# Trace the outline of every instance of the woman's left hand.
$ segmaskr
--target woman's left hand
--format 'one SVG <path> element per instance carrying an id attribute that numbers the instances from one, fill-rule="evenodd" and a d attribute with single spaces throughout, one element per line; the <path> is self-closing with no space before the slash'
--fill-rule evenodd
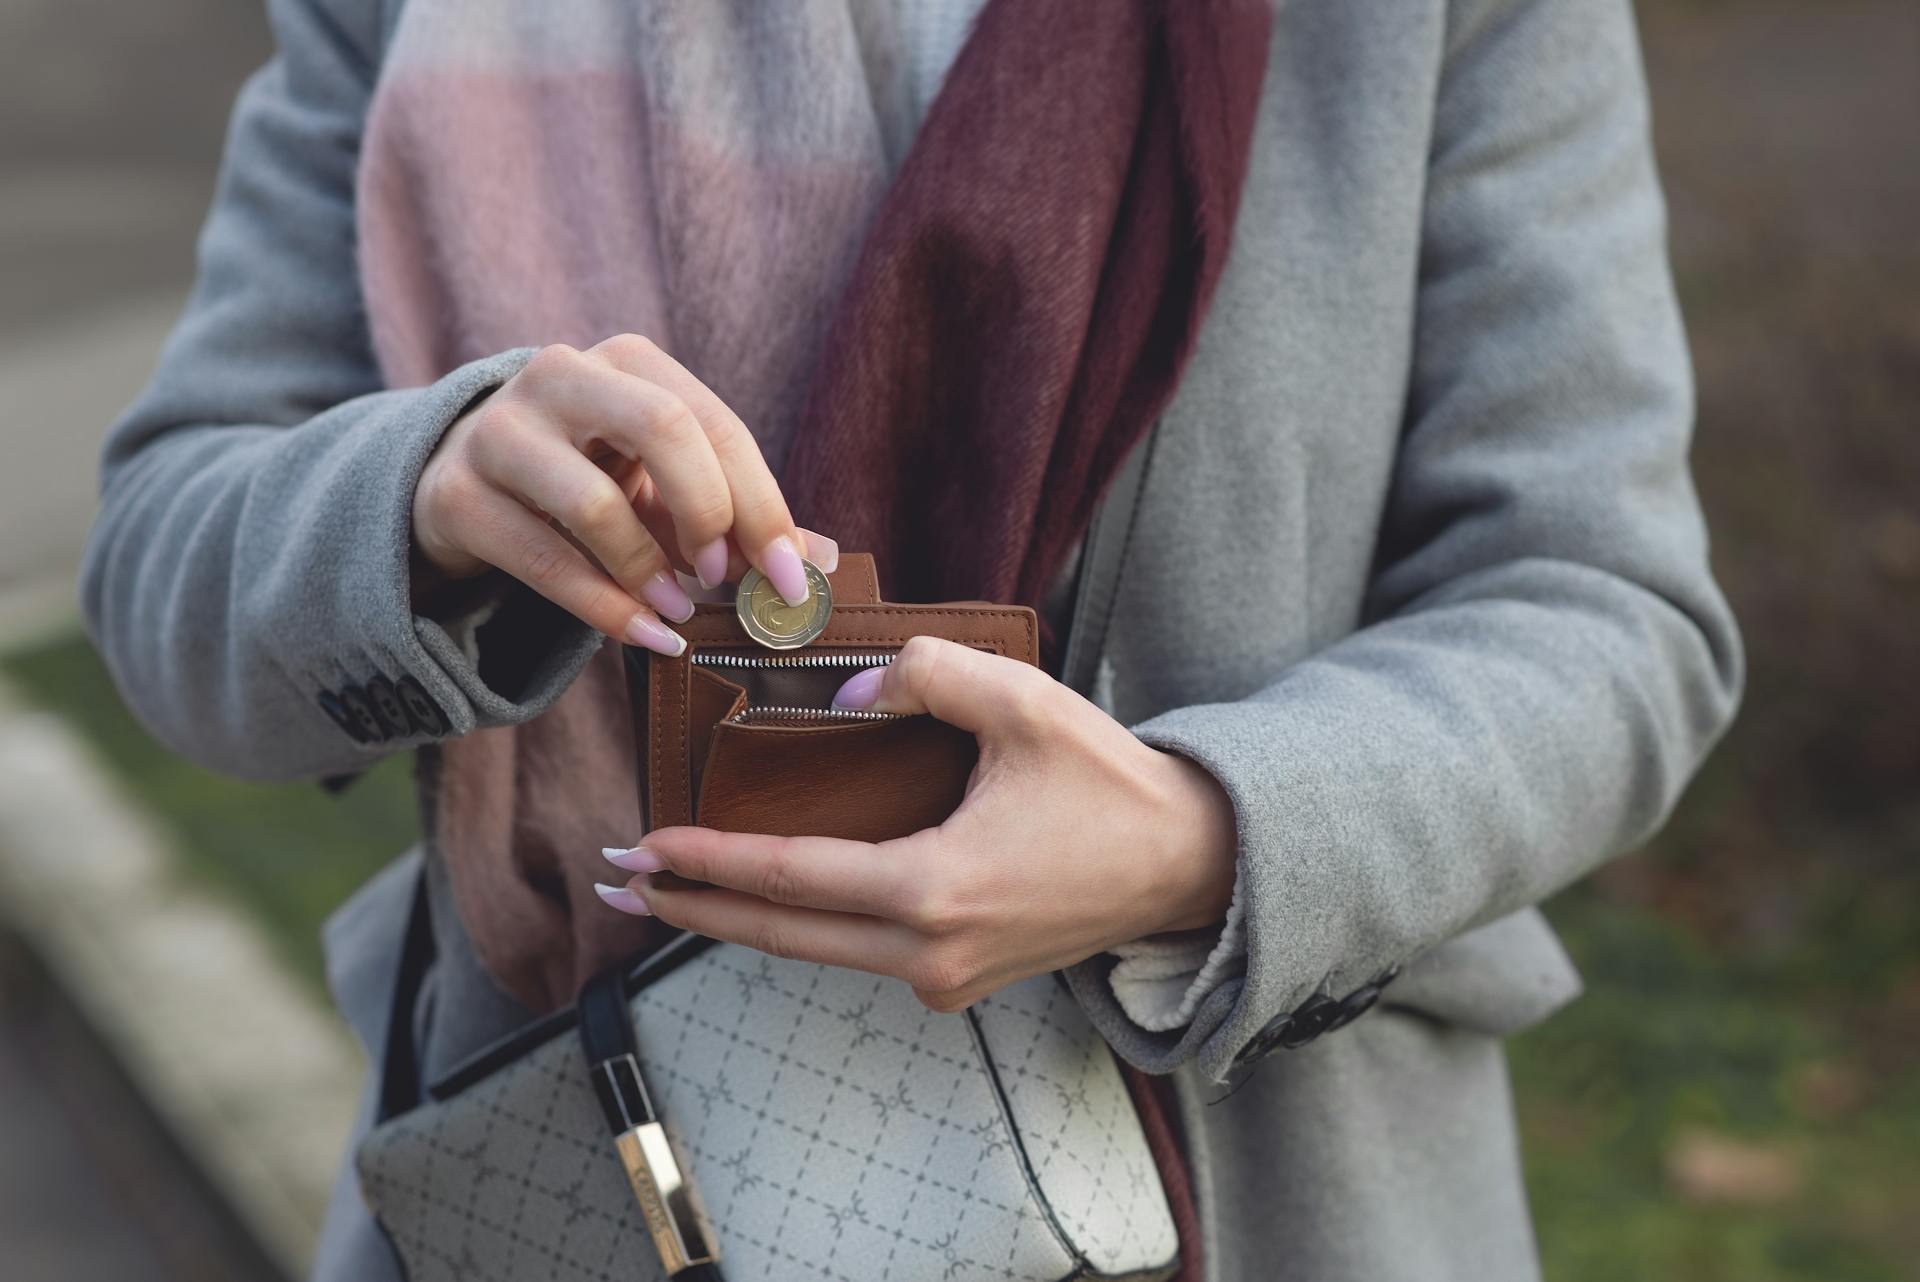
<path id="1" fill-rule="evenodd" d="M 1117 944 L 1162 932 L 1204 927 L 1222 921 L 1235 880 L 1236 834 L 1231 802 L 1211 775 L 1194 763 L 1148 746 L 1089 702 L 1033 667 L 935 638 L 916 638 L 886 667 L 866 670 L 847 681 L 836 704 L 899 713 L 927 713 L 976 735 L 980 751 L 963 802 L 940 826 L 884 843 L 727 833 L 696 827 L 661 828 L 633 850 L 606 852 L 614 864 L 637 874 L 626 888 L 601 888 L 611 906 L 775 955 L 901 977 L 932 1010 L 957 1011 L 1013 981 L 1070 965 Z"/>

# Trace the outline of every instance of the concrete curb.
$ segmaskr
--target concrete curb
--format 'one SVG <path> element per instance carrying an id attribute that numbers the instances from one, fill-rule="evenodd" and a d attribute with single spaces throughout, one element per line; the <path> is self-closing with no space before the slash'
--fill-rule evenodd
<path id="1" fill-rule="evenodd" d="M 0 686 L 0 910 L 43 956 L 55 977 L 115 1051 L 163 1119 L 290 1277 L 305 1277 L 355 1111 L 365 1060 L 338 1018 L 278 960 L 260 928 L 246 914 L 182 873 L 165 835 L 104 774 L 83 742 L 58 718 L 28 708 Z"/>

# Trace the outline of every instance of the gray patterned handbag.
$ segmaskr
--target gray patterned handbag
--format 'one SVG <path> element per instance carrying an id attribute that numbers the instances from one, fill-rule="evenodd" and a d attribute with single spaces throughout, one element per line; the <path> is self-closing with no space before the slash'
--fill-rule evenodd
<path id="1" fill-rule="evenodd" d="M 1165 1280 L 1178 1269 L 1178 1235 L 1140 1120 L 1110 1051 L 1057 979 L 1042 975 L 1007 988 L 958 1015 L 931 1014 L 899 982 L 684 936 L 639 965 L 590 982 L 578 1002 L 475 1057 L 429 1088 L 429 1100 L 376 1126 L 355 1153 L 363 1193 L 414 1282 L 694 1278 L 916 1282 L 938 1279 Z"/>

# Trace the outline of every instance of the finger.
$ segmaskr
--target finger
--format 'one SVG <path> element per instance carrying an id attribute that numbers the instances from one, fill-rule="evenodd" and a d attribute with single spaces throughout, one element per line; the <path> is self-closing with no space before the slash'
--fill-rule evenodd
<path id="1" fill-rule="evenodd" d="M 936 637 L 913 637 L 888 666 L 868 669 L 847 680 L 833 698 L 836 707 L 908 714 L 927 713 L 946 723 L 979 734 L 1011 717 L 1041 718 L 1052 681 L 1032 666 Z"/>
<path id="2" fill-rule="evenodd" d="M 655 916 L 666 923 L 705 936 L 750 947 L 776 957 L 814 962 L 894 976 L 910 973 L 918 941 L 907 928 L 878 918 L 776 904 L 733 889 L 637 881 L 633 887 Z"/>
<path id="3" fill-rule="evenodd" d="M 800 527 L 798 531 L 801 537 L 806 557 L 820 568 L 823 573 L 831 574 L 839 568 L 839 547 L 837 541 L 815 531 Z"/>
<path id="4" fill-rule="evenodd" d="M 751 431 L 719 396 L 655 344 L 637 336 L 623 335 L 598 345 L 593 351 L 622 369 L 653 382 L 677 396 L 697 416 L 724 475 L 731 500 L 731 530 L 735 545 L 745 554 L 747 561 L 761 570 L 790 604 L 800 604 L 807 595 L 805 574 L 800 562 L 801 541 L 786 501 Z"/>
<path id="5" fill-rule="evenodd" d="M 917 861 L 903 843 L 875 844 L 821 837 L 786 837 L 724 832 L 698 827 L 662 828 L 646 835 L 643 847 L 662 861 L 666 869 L 684 878 L 738 890 L 776 904 L 869 915 L 897 921 L 911 921 L 917 906 L 916 886 L 924 880 L 916 875 Z"/>
<path id="6" fill-rule="evenodd" d="M 643 483 L 636 492 L 634 504 L 641 518 L 672 558 L 676 569 L 699 576 L 698 571 L 674 552 L 672 519 L 649 486 Z M 801 526 L 798 531 L 803 541 L 803 555 L 830 576 L 839 569 L 840 552 L 837 540 Z M 729 580 L 737 581 L 750 565 L 733 540 L 729 537 L 725 542 L 727 568 L 715 577 L 711 586 Z"/>
<path id="7" fill-rule="evenodd" d="M 635 470 L 635 477 L 629 497 L 630 505 L 638 518 L 666 553 L 676 569 L 699 576 L 691 560 L 678 548 L 678 535 L 673 516 L 652 480 L 642 468 Z M 727 540 L 721 539 L 723 548 Z"/>
<path id="8" fill-rule="evenodd" d="M 561 424 L 568 440 L 586 455 L 604 447 L 642 464 L 674 522 L 675 543 L 690 565 L 714 565 L 713 546 L 733 527 L 735 519 L 730 484 L 702 420 L 684 398 L 658 381 L 634 374 L 610 358 L 603 343 L 587 355 L 562 347 L 543 349 L 519 376 L 520 392 Z"/>
<path id="9" fill-rule="evenodd" d="M 661 623 L 653 611 L 632 597 L 553 528 L 520 503 L 497 491 L 490 491 L 474 515 L 474 528 L 468 545 L 473 554 L 513 576 L 555 604 L 606 635 L 673 657 L 685 651 L 685 640 Z"/>
<path id="10" fill-rule="evenodd" d="M 665 552 L 634 510 L 623 488 L 564 439 L 532 432 L 501 433 L 475 445 L 474 462 L 483 479 L 559 521 L 567 531 L 631 597 L 644 601 L 663 617 L 679 623 L 691 617 L 693 604 L 675 577 Z"/>
<path id="11" fill-rule="evenodd" d="M 803 555 L 825 574 L 831 574 L 838 568 L 840 555 L 837 541 L 803 527 L 798 531 L 803 541 Z M 738 546 L 729 540 L 729 561 L 726 578 L 735 581 L 741 578 L 752 563 L 740 552 Z M 804 579 L 804 568 L 797 571 L 800 578 Z"/>

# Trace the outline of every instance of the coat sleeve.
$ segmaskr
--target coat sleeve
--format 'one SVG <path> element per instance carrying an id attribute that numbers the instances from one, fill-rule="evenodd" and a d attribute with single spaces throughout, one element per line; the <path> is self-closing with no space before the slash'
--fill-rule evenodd
<path id="1" fill-rule="evenodd" d="M 110 434 L 102 462 L 100 508 L 83 561 L 81 595 L 89 631 L 133 712 L 164 743 L 204 765 L 248 777 L 293 778 L 356 771 L 387 752 L 531 716 L 557 696 L 599 644 L 596 634 L 518 593 L 490 624 L 519 628 L 513 663 L 482 671 L 438 624 L 413 612 L 408 575 L 411 493 L 427 455 L 459 412 L 517 371 L 529 353 L 512 351 L 459 368 L 426 388 L 385 391 L 370 346 L 355 265 L 353 190 L 361 127 L 381 43 L 377 0 L 273 0 L 270 10 L 279 52 L 240 92 L 214 203 L 199 244 L 199 278 L 148 387 Z"/>
<path id="2" fill-rule="evenodd" d="M 1185 1025 L 1156 1033 L 1128 1020 L 1107 982 L 1112 956 L 1081 964 L 1068 980 L 1123 1056 L 1151 1072 L 1193 1061 L 1213 1081 L 1283 1048 L 1274 1032 L 1319 993 L 1338 998 L 1459 934 L 1540 900 L 1655 831 L 1735 709 L 1743 671 L 1737 630 L 1710 573 L 1704 526 L 1686 461 L 1692 420 L 1692 382 L 1665 250 L 1665 212 L 1653 165 L 1643 73 L 1627 0 L 1462 0 L 1454 6 L 1434 125 L 1407 418 L 1362 628 L 1239 703 L 1178 708 L 1134 728 L 1145 741 L 1196 760 L 1219 778 L 1237 810 L 1245 964 L 1211 976 Z"/>

